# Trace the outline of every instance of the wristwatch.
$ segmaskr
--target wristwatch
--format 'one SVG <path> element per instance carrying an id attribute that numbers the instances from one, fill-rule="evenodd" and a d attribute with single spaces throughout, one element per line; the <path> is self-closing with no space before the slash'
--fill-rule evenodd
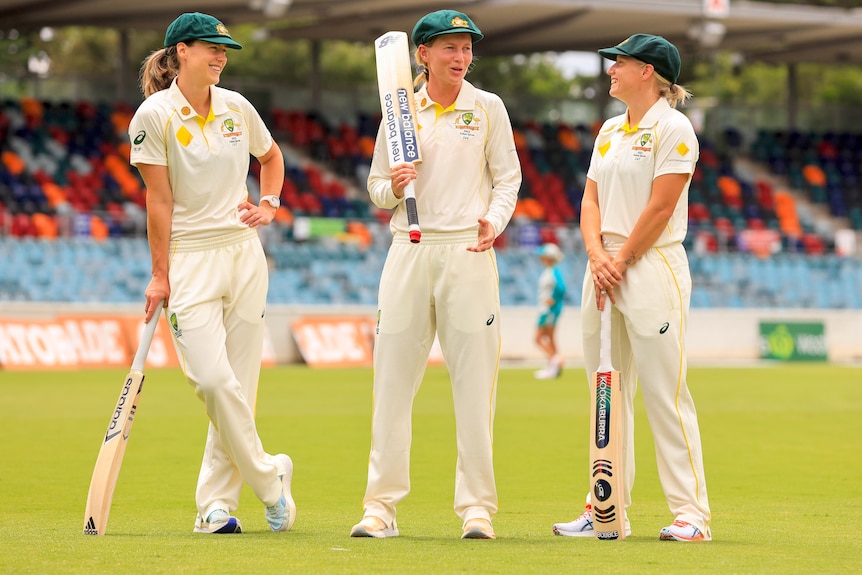
<path id="1" fill-rule="evenodd" d="M 277 196 L 273 195 L 267 195 L 260 198 L 261 202 L 267 201 L 273 208 L 278 209 L 280 206 L 280 200 Z"/>

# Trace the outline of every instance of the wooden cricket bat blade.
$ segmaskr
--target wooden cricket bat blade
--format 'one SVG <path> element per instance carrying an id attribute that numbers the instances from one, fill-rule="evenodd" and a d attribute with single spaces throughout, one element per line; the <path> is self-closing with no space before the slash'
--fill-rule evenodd
<path id="1" fill-rule="evenodd" d="M 91 479 L 85 512 L 84 535 L 104 535 L 115 489 L 142 388 L 145 377 L 141 371 L 132 371 L 127 375 L 119 398 L 101 446 Z"/>
<path id="2" fill-rule="evenodd" d="M 160 314 L 157 312 L 144 327 L 141 337 L 130 371 L 126 376 L 115 408 L 112 414 L 98 454 L 88 492 L 83 531 L 84 535 L 104 535 L 115 489 L 145 378 L 143 371 L 146 358 L 153 338 Z M 157 302 L 155 309 L 161 310 L 164 302 Z"/>
<path id="3" fill-rule="evenodd" d="M 385 134 L 390 167 L 406 162 L 421 163 L 416 118 L 412 72 L 410 64 L 409 45 L 407 34 L 401 31 L 389 31 L 375 39 L 375 51 L 379 93 L 382 116 L 382 124 Z M 412 243 L 419 243 L 421 238 L 417 204 L 412 181 L 404 188 L 404 201 L 408 222 L 408 235 Z"/>

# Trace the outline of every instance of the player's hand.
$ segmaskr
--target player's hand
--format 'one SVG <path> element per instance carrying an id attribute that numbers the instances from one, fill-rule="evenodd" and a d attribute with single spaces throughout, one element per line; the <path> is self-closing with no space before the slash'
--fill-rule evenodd
<path id="1" fill-rule="evenodd" d="M 477 252 L 482 252 L 492 248 L 496 237 L 495 229 L 491 223 L 483 218 L 479 218 L 478 221 L 479 225 L 478 232 L 478 241 L 477 245 L 467 248 L 468 251 Z"/>
<path id="2" fill-rule="evenodd" d="M 589 263 L 591 273 L 594 284 L 597 288 L 597 292 L 603 289 L 607 289 L 619 286 L 623 278 L 623 273 L 606 251 L 600 249 L 600 253 L 591 256 Z"/>
<path id="3" fill-rule="evenodd" d="M 277 210 L 268 203 L 264 201 L 263 205 L 259 206 L 247 201 L 243 201 L 237 206 L 240 213 L 240 221 L 252 228 L 254 228 L 260 225 L 266 226 L 270 224 L 274 218 Z"/>
<path id="4" fill-rule="evenodd" d="M 167 278 L 153 277 L 150 281 L 145 291 L 145 322 L 149 322 L 153 316 L 162 310 L 156 306 L 160 301 L 164 302 L 162 307 L 167 307 L 169 302 L 170 290 L 169 282 Z"/>
<path id="5" fill-rule="evenodd" d="M 406 163 L 398 164 L 392 168 L 390 174 L 392 190 L 396 198 L 400 199 L 404 197 L 404 189 L 409 183 L 417 178 L 418 174 L 413 163 Z"/>
<path id="6" fill-rule="evenodd" d="M 608 299 L 610 300 L 612 304 L 616 305 L 616 300 L 614 288 L 612 287 L 605 289 L 596 288 L 596 303 L 598 311 L 603 311 L 605 306 Z"/>

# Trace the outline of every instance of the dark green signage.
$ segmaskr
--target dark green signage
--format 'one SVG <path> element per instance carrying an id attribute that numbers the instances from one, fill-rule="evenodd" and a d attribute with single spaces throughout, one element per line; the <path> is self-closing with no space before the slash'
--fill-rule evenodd
<path id="1" fill-rule="evenodd" d="M 822 361 L 827 360 L 827 345 L 823 322 L 804 323 L 800 322 L 760 322 L 760 336 L 761 358 L 788 361 Z"/>

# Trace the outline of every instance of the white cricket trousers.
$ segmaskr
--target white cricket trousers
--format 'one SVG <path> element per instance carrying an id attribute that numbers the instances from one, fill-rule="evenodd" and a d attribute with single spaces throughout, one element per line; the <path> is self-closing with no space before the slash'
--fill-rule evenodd
<path id="1" fill-rule="evenodd" d="M 275 504 L 280 496 L 281 487 L 275 458 L 265 452 L 256 429 L 254 415 L 263 345 L 265 304 L 268 287 L 267 263 L 256 230 L 249 229 L 208 240 L 172 241 L 169 274 L 171 293 L 165 313 L 172 328 L 175 347 L 185 376 L 205 405 L 210 421 L 196 492 L 197 513 L 205 520 L 214 509 L 236 510 L 244 480 L 258 497 L 265 505 Z"/>
<path id="2" fill-rule="evenodd" d="M 612 310 L 612 363 L 621 374 L 624 414 L 623 423 L 625 475 L 625 506 L 629 508 L 635 476 L 634 441 L 634 399 L 639 379 L 642 388 L 646 412 L 654 439 L 659 477 L 669 508 L 675 519 L 683 520 L 705 531 L 711 521 L 704 472 L 701 442 L 695 406 L 686 383 L 687 364 L 685 342 L 691 291 L 691 277 L 685 250 L 680 243 L 666 247 L 649 249 L 636 264 L 627 269 L 622 284 L 615 289 L 616 305 Z M 595 289 L 588 266 L 583 285 L 582 312 L 585 364 L 588 380 L 599 365 L 600 329 L 600 313 L 596 308 Z M 604 249 L 614 255 L 622 246 L 624 238 L 604 239 Z"/>
<path id="3" fill-rule="evenodd" d="M 411 488 L 409 475 L 413 401 L 420 387 L 436 332 L 450 374 L 456 422 L 457 452 L 454 503 L 455 513 L 464 521 L 474 518 L 492 519 L 498 504 L 492 457 L 493 426 L 501 340 L 498 272 L 494 250 L 477 253 L 467 251 L 467 247 L 476 244 L 476 232 L 464 234 L 422 234 L 421 244 L 410 244 L 406 234 L 396 234 L 387 256 L 379 288 L 378 317 L 374 356 L 372 438 L 367 487 L 363 503 L 366 516 L 376 516 L 390 525 L 394 522 L 397 504 L 405 498 Z"/>

